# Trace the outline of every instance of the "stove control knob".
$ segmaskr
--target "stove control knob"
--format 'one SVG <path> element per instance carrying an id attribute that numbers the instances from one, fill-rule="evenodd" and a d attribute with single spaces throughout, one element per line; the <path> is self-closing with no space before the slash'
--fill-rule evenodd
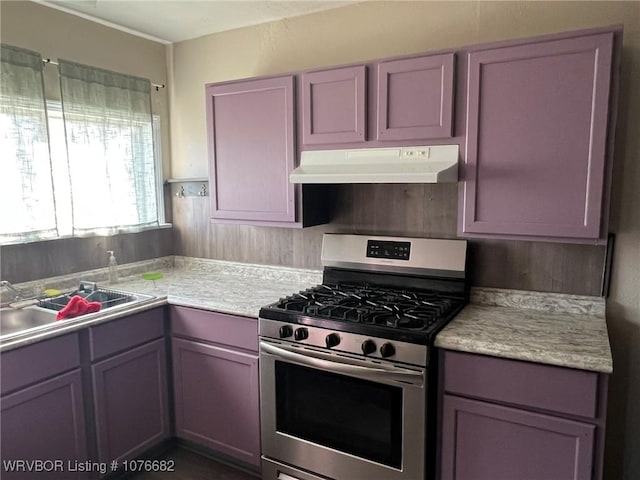
<path id="1" fill-rule="evenodd" d="M 279 330 L 279 334 L 280 338 L 285 338 L 289 337 L 293 335 L 293 330 L 291 326 L 287 325 L 282 325 Z"/>
<path id="2" fill-rule="evenodd" d="M 366 340 L 361 344 L 362 351 L 364 355 L 368 355 L 375 352 L 377 348 L 375 343 L 371 340 Z"/>
<path id="3" fill-rule="evenodd" d="M 340 337 L 339 335 L 335 333 L 330 333 L 332 334 L 327 335 L 325 341 L 326 341 L 326 345 L 329 349 L 330 348 L 337 346 L 340 342 Z"/>
<path id="4" fill-rule="evenodd" d="M 383 358 L 386 358 L 394 355 L 395 353 L 395 347 L 390 343 L 384 343 L 380 348 L 380 353 Z"/>
<path id="5" fill-rule="evenodd" d="M 295 340 L 299 341 L 304 340 L 308 338 L 308 332 L 307 328 L 301 327 L 302 328 L 297 328 L 294 333 L 294 336 Z"/>

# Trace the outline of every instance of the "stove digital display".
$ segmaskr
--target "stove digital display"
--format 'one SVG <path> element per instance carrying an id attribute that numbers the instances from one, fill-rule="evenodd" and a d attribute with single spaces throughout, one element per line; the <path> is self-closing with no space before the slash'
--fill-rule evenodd
<path id="1" fill-rule="evenodd" d="M 367 251 L 366 256 L 370 258 L 377 258 L 397 260 L 404 260 L 408 261 L 410 257 L 411 242 L 386 241 L 378 240 L 368 240 L 367 245 Z"/>

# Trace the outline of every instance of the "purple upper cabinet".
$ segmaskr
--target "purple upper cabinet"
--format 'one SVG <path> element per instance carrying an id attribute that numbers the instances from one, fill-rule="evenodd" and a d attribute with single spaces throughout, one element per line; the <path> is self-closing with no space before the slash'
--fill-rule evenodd
<path id="1" fill-rule="evenodd" d="M 606 202 L 606 156 L 614 32 L 475 51 L 468 54 L 467 140 L 462 200 L 461 233 L 501 237 L 524 237 L 595 242 L 603 236 L 601 225 L 603 206 Z"/>
<path id="2" fill-rule="evenodd" d="M 289 172 L 294 169 L 295 157 L 294 105 L 294 76 L 279 77 L 210 85 L 206 87 L 210 179 L 211 189 L 211 216 L 213 221 L 232 223 L 294 223 L 296 219 L 294 185 L 289 183 Z"/>
<path id="3" fill-rule="evenodd" d="M 378 79 L 377 102 L 377 140 L 384 141 L 448 138 L 452 136 L 452 126 L 454 70 L 454 53 L 405 59 L 379 63 L 377 67 Z"/>
<path id="4" fill-rule="evenodd" d="M 302 99 L 303 103 L 302 134 L 303 145 L 331 144 L 353 142 L 364 142 L 366 133 L 366 69 L 365 65 L 305 73 L 302 74 Z"/>

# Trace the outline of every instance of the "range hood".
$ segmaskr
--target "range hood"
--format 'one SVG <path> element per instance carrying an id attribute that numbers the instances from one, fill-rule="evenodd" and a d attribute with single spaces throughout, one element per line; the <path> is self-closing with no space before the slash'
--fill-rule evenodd
<path id="1" fill-rule="evenodd" d="M 290 183 L 310 183 L 315 184 L 338 183 L 433 183 L 458 182 L 458 165 L 459 145 L 436 145 L 434 146 L 417 146 L 311 151 L 302 151 L 300 166 L 290 173 Z"/>

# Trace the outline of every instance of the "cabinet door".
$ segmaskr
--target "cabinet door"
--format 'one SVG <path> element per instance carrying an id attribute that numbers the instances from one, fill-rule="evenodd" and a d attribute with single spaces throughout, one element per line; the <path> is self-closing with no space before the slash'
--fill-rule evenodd
<path id="1" fill-rule="evenodd" d="M 98 457 L 101 462 L 108 462 L 130 458 L 169 437 L 165 340 L 161 339 L 107 359 L 92 366 L 98 449 Z"/>
<path id="2" fill-rule="evenodd" d="M 87 460 L 85 424 L 80 370 L 76 370 L 3 397 L 0 401 L 1 417 L 1 443 L 3 464 L 0 476 L 3 480 L 44 478 L 55 479 L 69 479 L 86 478 L 85 474 L 74 472 L 73 465 Z M 39 473 L 35 471 L 11 472 L 6 463 L 14 460 L 62 462 L 51 465 L 52 471 Z"/>
<path id="3" fill-rule="evenodd" d="M 462 398 L 444 395 L 443 406 L 442 447 L 442 480 L 590 480 L 591 476 L 595 426 L 578 422 Z"/>
<path id="4" fill-rule="evenodd" d="M 452 130 L 454 53 L 391 61 L 378 64 L 377 119 L 377 140 L 413 140 L 452 137 Z"/>
<path id="5" fill-rule="evenodd" d="M 366 128 L 366 67 L 362 65 L 307 73 L 302 74 L 303 120 L 303 144 L 308 145 L 353 142 L 365 142 Z"/>
<path id="6" fill-rule="evenodd" d="M 468 233 L 598 239 L 601 233 L 601 216 L 604 198 L 605 164 L 613 39 L 613 33 L 473 52 L 469 53 L 468 64 L 467 144 L 464 179 L 462 231 Z"/>
<path id="7" fill-rule="evenodd" d="M 244 81 L 230 84 L 208 86 L 206 91 L 211 195 L 211 215 L 213 220 L 237 221 L 242 224 L 253 221 L 272 222 L 295 222 L 294 186 L 289 183 L 289 173 L 293 170 L 295 161 L 294 102 L 293 76 Z"/>
<path id="8" fill-rule="evenodd" d="M 254 465 L 260 465 L 260 453 L 258 379 L 258 356 L 236 351 L 179 339 L 173 339 L 173 358 L 176 426 L 176 435 Z"/>

